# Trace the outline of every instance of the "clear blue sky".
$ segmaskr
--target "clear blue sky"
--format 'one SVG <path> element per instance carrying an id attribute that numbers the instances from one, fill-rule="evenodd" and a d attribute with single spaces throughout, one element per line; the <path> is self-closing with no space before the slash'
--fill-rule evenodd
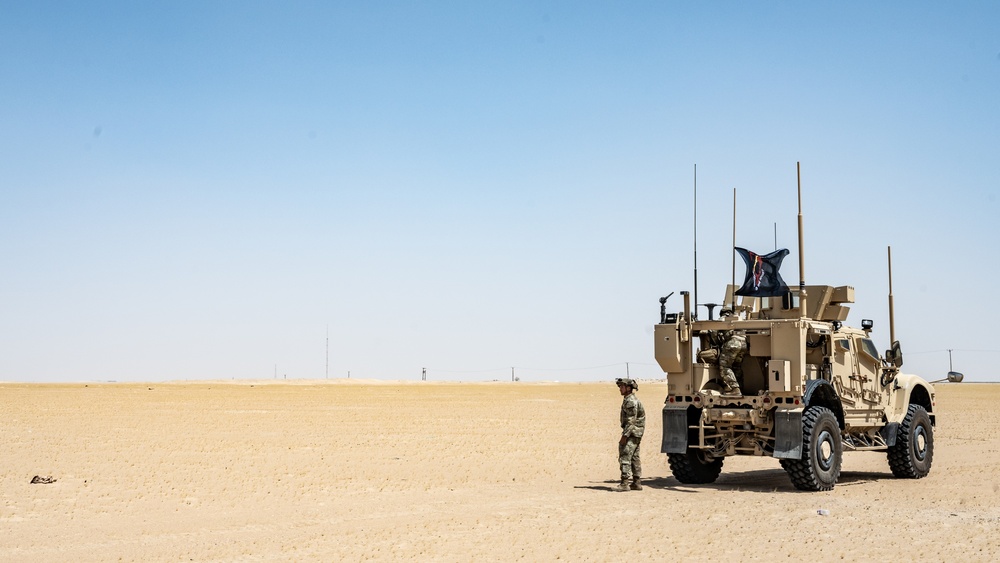
<path id="1" fill-rule="evenodd" d="M 948 371 L 948 348 L 968 380 L 998 381 L 996 324 L 1000 203 L 1000 4 L 993 2 L 778 3 L 774 2 L 2 2 L 0 10 L 0 381 L 161 380 L 215 378 L 324 378 L 329 331 L 329 377 L 417 379 L 425 366 L 431 379 L 509 379 L 512 365 L 523 380 L 599 380 L 624 375 L 661 377 L 651 355 L 659 296 L 692 288 L 692 168 L 698 164 L 699 298 L 718 301 L 731 276 L 733 188 L 737 190 L 737 245 L 755 250 L 792 249 L 781 272 L 797 283 L 795 162 L 802 161 L 807 283 L 856 286 L 857 302 L 848 321 L 873 318 L 878 347 L 888 347 L 886 247 L 892 245 L 896 323 L 908 370 L 934 380 Z"/>

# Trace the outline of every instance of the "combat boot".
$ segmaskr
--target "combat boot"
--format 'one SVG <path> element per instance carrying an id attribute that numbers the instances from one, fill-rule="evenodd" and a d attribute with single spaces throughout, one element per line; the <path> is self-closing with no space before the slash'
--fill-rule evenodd
<path id="1" fill-rule="evenodd" d="M 642 490 L 643 488 L 641 484 L 641 482 L 639 478 L 634 478 L 631 483 L 630 488 L 632 490 Z"/>
<path id="2" fill-rule="evenodd" d="M 629 491 L 630 489 L 629 481 L 623 477 L 620 482 L 618 486 L 613 490 L 617 492 L 622 492 Z"/>

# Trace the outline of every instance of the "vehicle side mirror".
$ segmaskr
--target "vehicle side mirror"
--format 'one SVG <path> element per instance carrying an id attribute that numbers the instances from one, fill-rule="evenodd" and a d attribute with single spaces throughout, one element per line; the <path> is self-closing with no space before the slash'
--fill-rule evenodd
<path id="1" fill-rule="evenodd" d="M 893 341 L 891 350 L 886 350 L 886 360 L 897 368 L 901 368 L 903 364 L 903 358 L 899 341 Z"/>

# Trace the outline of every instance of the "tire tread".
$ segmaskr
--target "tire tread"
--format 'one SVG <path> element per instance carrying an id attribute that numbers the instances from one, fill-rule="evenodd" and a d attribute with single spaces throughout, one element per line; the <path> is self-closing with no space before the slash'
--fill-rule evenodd
<path id="1" fill-rule="evenodd" d="M 813 469 L 812 460 L 812 437 L 813 431 L 823 413 L 828 413 L 832 418 L 833 412 L 824 407 L 813 406 L 805 410 L 802 420 L 803 432 L 803 454 L 801 459 L 781 459 L 780 464 L 786 472 L 796 489 L 810 491 L 824 491 L 833 489 L 833 484 L 828 485 L 820 481 Z M 834 484 L 840 473 L 840 467 L 839 463 L 833 478 Z"/>
<path id="2" fill-rule="evenodd" d="M 926 410 L 921 405 L 911 404 L 903 421 L 900 425 L 895 445 L 890 447 L 887 454 L 889 466 L 894 476 L 901 478 L 917 479 L 925 477 L 929 473 L 933 459 L 933 431 Z M 920 467 L 911 454 L 913 425 L 918 417 L 927 422 L 927 458 L 926 467 Z"/>
<path id="3" fill-rule="evenodd" d="M 675 478 L 683 484 L 707 484 L 715 482 L 719 476 L 723 466 L 724 458 L 716 458 L 708 463 L 702 463 L 692 451 L 688 449 L 688 452 L 668 454 L 668 464 Z"/>

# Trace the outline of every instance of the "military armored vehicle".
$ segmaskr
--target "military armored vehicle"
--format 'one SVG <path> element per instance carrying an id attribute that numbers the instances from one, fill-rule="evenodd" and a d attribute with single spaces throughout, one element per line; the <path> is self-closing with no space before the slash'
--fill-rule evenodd
<path id="1" fill-rule="evenodd" d="M 763 257 L 748 251 L 740 252 L 748 264 L 747 281 L 739 288 L 730 283 L 720 315 L 715 319 L 709 306 L 707 319 L 698 319 L 689 292 L 683 292 L 683 310 L 669 314 L 661 297 L 660 323 L 654 329 L 656 361 L 666 374 L 668 393 L 662 413 L 663 433 L 661 448 L 676 479 L 685 484 L 706 484 L 717 480 L 727 456 L 742 455 L 776 457 L 797 489 L 815 491 L 831 490 L 839 479 L 844 451 L 885 452 L 892 475 L 903 478 L 923 478 L 930 471 L 933 455 L 934 387 L 922 378 L 902 372 L 903 356 L 894 332 L 890 248 L 889 253 L 889 285 L 890 349 L 881 355 L 872 339 L 873 321 L 863 320 L 859 329 L 845 325 L 856 292 L 852 286 L 805 285 L 788 289 L 776 269 L 787 249 Z M 800 279 L 804 280 L 802 253 L 801 185 L 800 181 L 799 214 Z M 732 369 L 738 385 L 728 385 L 726 369 Z M 733 337 L 742 354 L 731 354 Z"/>

